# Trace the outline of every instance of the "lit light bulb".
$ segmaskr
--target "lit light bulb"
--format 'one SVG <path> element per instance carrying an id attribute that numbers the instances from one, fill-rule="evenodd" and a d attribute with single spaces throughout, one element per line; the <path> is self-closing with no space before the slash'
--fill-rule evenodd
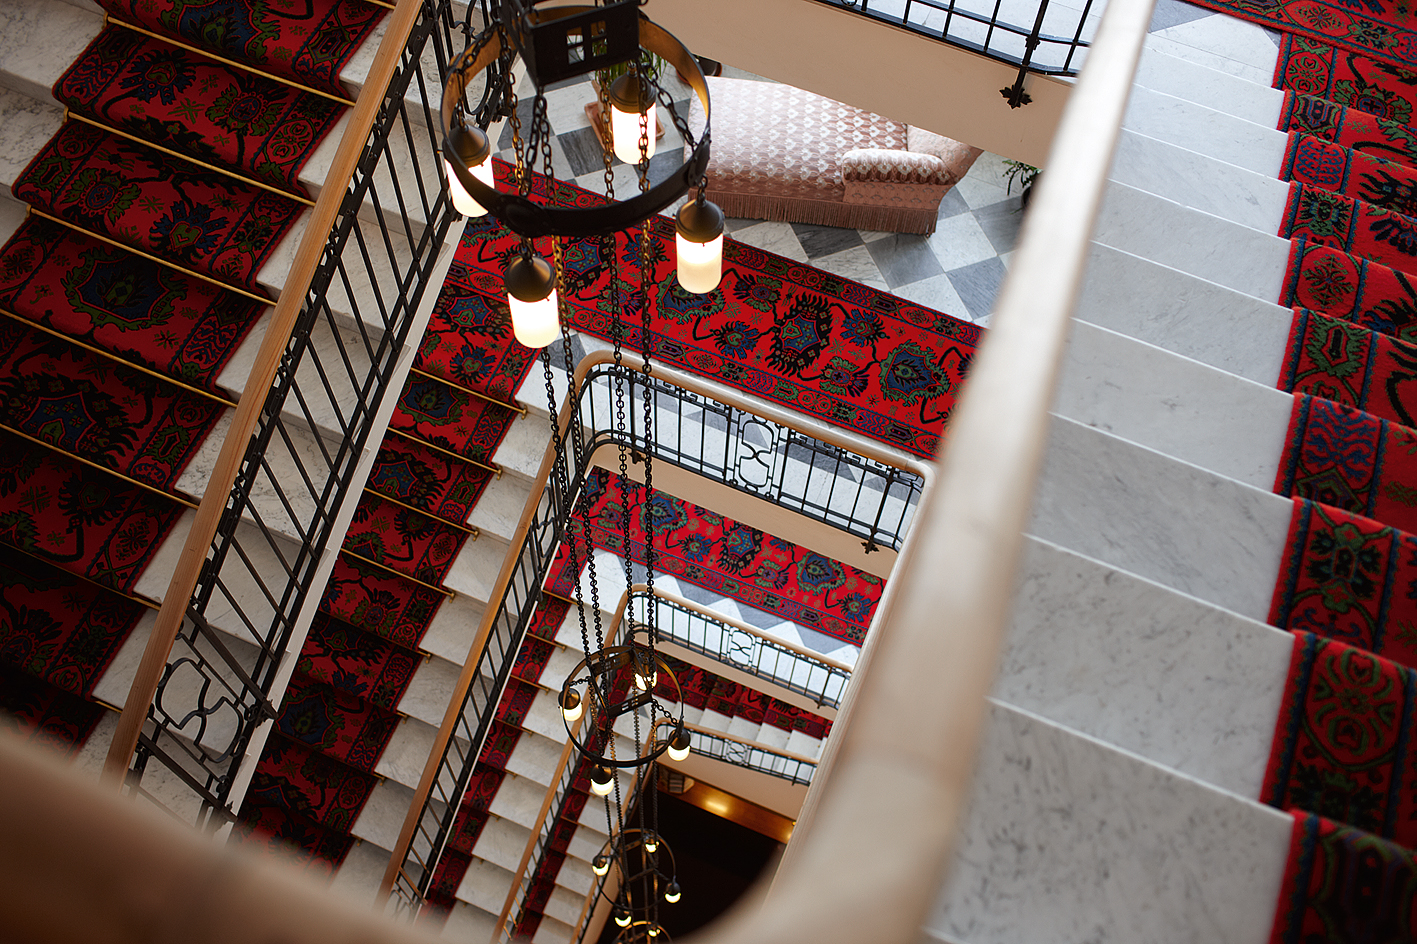
<path id="1" fill-rule="evenodd" d="M 609 92 L 612 144 L 614 155 L 627 164 L 639 164 L 642 158 L 647 159 L 654 156 L 656 150 L 657 112 L 653 91 L 648 82 L 636 75 L 627 73 L 614 81 Z M 641 139 L 647 142 L 642 154 Z"/>
<path id="2" fill-rule="evenodd" d="M 657 852 L 658 844 L 657 835 L 651 833 L 645 838 L 644 847 L 647 852 L 652 853 Z"/>
<path id="3" fill-rule="evenodd" d="M 620 927 L 628 927 L 631 922 L 631 914 L 621 906 L 617 906 L 614 913 L 614 921 Z"/>
<path id="4" fill-rule="evenodd" d="M 649 691 L 657 685 L 658 674 L 656 670 L 648 679 L 636 671 L 635 676 L 635 681 L 638 688 L 642 691 Z"/>
<path id="5" fill-rule="evenodd" d="M 649 928 L 648 933 L 650 937 L 656 937 L 659 935 L 660 931 L 659 927 L 656 925 L 651 925 Z"/>
<path id="6" fill-rule="evenodd" d="M 565 689 L 561 695 L 560 704 L 564 719 L 568 723 L 573 723 L 581 717 L 584 708 L 583 703 L 578 693 L 570 689 Z"/>
<path id="7" fill-rule="evenodd" d="M 604 854 L 599 854 L 592 860 L 592 870 L 595 875 L 600 876 L 604 876 L 609 871 L 609 858 Z"/>
<path id="8" fill-rule="evenodd" d="M 716 290 L 721 280 L 724 224 L 724 215 L 718 206 L 703 199 L 701 194 L 699 199 L 687 202 L 676 217 L 677 278 L 684 291 L 693 294 L 706 294 Z"/>
<path id="9" fill-rule="evenodd" d="M 672 881 L 667 887 L 665 893 L 665 901 L 671 903 L 677 903 L 681 898 L 681 889 L 677 881 Z"/>
<path id="10" fill-rule="evenodd" d="M 607 768 L 602 766 L 594 769 L 591 774 L 591 792 L 598 796 L 607 796 L 612 792 L 614 785 L 614 774 Z"/>
<path id="11" fill-rule="evenodd" d="M 490 141 L 483 129 L 460 123 L 453 126 L 444 140 L 444 170 L 451 200 L 455 209 L 464 216 L 479 217 L 486 214 L 487 210 L 471 196 L 460 180 L 454 169 L 454 161 L 466 169 L 481 183 L 495 188 Z"/>
<path id="12" fill-rule="evenodd" d="M 667 755 L 672 761 L 684 761 L 690 754 L 690 737 L 688 731 L 682 728 L 677 729 L 669 744 Z"/>
<path id="13" fill-rule="evenodd" d="M 550 265 L 540 255 L 516 256 L 508 263 L 503 277 L 516 340 L 526 347 L 535 349 L 545 347 L 560 336 L 559 307 L 554 277 Z"/>

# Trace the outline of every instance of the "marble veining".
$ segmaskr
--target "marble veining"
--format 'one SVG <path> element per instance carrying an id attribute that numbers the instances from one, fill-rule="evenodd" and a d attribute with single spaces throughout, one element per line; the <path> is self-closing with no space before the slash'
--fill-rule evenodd
<path id="1" fill-rule="evenodd" d="M 1291 310 L 1109 246 L 1094 243 L 1075 317 L 1265 385 L 1273 385 L 1279 377 L 1292 319 Z"/>
<path id="2" fill-rule="evenodd" d="M 1124 122 L 1125 127 L 1158 139 L 1174 143 L 1250 170 L 1275 176 L 1279 172 L 1288 138 L 1272 125 L 1267 127 L 1179 98 L 1142 87 L 1134 87 Z"/>
<path id="3" fill-rule="evenodd" d="M 1094 233 L 1094 241 L 1132 253 L 1266 301 L 1279 298 L 1290 249 L 1289 241 L 1180 205 L 1175 202 L 1116 182 L 1109 182 Z"/>
<path id="4" fill-rule="evenodd" d="M 1136 84 L 1162 93 L 1194 102 L 1268 128 L 1277 128 L 1284 95 L 1282 91 L 1221 70 L 1176 56 L 1147 42 L 1136 75 Z"/>
<path id="5" fill-rule="evenodd" d="M 1289 815 L 1196 782 L 1026 713 L 994 704 L 969 804 L 946 883 L 925 925 L 930 931 L 971 944 L 1153 944 L 1265 944 L 1289 846 L 1291 823 Z"/>
<path id="6" fill-rule="evenodd" d="M 999 701 L 1026 710 L 1240 796 L 1258 798 L 1277 718 L 1293 645 L 1292 635 L 1035 538 L 1028 538 L 1013 605 L 1014 611 L 994 695 Z"/>
<path id="7" fill-rule="evenodd" d="M 1072 334 L 1053 408 L 1056 413 L 1260 489 L 1273 487 L 1294 402 L 1291 395 L 1087 323 L 1078 323 Z"/>
<path id="8" fill-rule="evenodd" d="M 1055 416 L 1028 533 L 1258 620 L 1267 614 L 1291 515 L 1292 501 L 1198 468 L 1086 426 Z"/>
<path id="9" fill-rule="evenodd" d="M 1110 179 L 1272 236 L 1279 231 L 1291 187 L 1273 176 L 1238 167 L 1171 143 L 1164 142 L 1125 128 L 1118 143 Z"/>

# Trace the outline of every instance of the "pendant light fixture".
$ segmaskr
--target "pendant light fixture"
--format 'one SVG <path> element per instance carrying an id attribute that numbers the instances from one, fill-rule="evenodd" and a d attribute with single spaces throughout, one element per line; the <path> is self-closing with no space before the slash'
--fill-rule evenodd
<path id="1" fill-rule="evenodd" d="M 545 347 L 560 336 L 559 307 L 553 270 L 543 257 L 527 251 L 509 261 L 504 273 L 504 283 L 507 293 L 514 334 L 518 342 L 527 347 L 535 349 Z"/>
<path id="2" fill-rule="evenodd" d="M 452 164 L 455 160 L 459 166 L 467 169 L 475 179 L 488 187 L 494 187 L 491 144 L 487 133 L 480 128 L 459 121 L 451 125 L 444 139 L 444 169 L 453 206 L 458 213 L 468 217 L 482 217 L 488 211 L 471 196 L 461 182 Z"/>
<path id="3" fill-rule="evenodd" d="M 716 290 L 721 280 L 725 217 L 720 207 L 704 199 L 703 183 L 701 183 L 695 200 L 687 202 L 676 217 L 677 278 L 682 288 L 691 294 L 705 294 Z"/>
<path id="4" fill-rule="evenodd" d="M 616 157 L 628 164 L 637 164 L 654 156 L 656 151 L 657 107 L 654 100 L 654 92 L 648 81 L 640 76 L 637 70 L 633 70 L 615 79 L 609 91 L 612 145 Z"/>

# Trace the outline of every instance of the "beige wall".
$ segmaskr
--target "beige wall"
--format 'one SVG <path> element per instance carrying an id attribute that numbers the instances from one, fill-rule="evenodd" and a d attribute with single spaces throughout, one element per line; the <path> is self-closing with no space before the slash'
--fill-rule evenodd
<path id="1" fill-rule="evenodd" d="M 1049 77 L 1030 75 L 1025 86 L 1034 102 L 1012 110 L 998 90 L 1013 84 L 1018 70 L 989 59 L 814 0 L 652 0 L 645 12 L 694 52 L 975 145 L 993 153 L 1039 166 L 1043 164 L 1071 84 Z"/>

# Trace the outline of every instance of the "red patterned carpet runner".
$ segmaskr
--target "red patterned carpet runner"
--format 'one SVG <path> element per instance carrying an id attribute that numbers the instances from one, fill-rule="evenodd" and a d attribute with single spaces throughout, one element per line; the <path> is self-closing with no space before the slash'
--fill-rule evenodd
<path id="1" fill-rule="evenodd" d="M 1274 491 L 1283 495 L 1306 498 L 1334 508 L 1358 514 L 1410 532 L 1417 532 L 1417 430 L 1384 420 L 1354 408 L 1305 395 L 1296 396 Z"/>
<path id="2" fill-rule="evenodd" d="M 1282 238 L 1305 238 L 1309 243 L 1327 246 L 1409 273 L 1417 269 L 1417 220 L 1399 213 L 1335 193 L 1298 183 L 1292 185 L 1289 199 L 1279 233 Z"/>
<path id="3" fill-rule="evenodd" d="M 885 580 L 679 498 L 657 491 L 648 498 L 653 524 L 656 571 L 687 581 L 811 629 L 860 646 L 883 589 Z M 623 509 L 627 501 L 631 509 L 628 550 L 634 560 L 644 563 L 646 550 L 640 505 L 645 501 L 642 484 L 618 484 L 618 476 L 598 468 L 587 476 L 574 526 L 597 546 L 623 555 Z M 565 597 L 572 594 L 580 576 L 563 544 L 547 578 L 546 588 Z"/>
<path id="4" fill-rule="evenodd" d="M 181 160 L 90 125 L 69 120 L 20 174 L 12 188 L 17 198 L 80 229 L 210 277 L 222 283 L 259 294 L 256 275 L 303 209 L 292 199 Z"/>
<path id="5" fill-rule="evenodd" d="M 1370 0 L 1360 5 L 1348 5 L 1307 0 L 1192 0 L 1196 5 L 1228 14 L 1292 35 L 1312 38 L 1402 66 L 1417 61 L 1417 31 L 1413 30 L 1409 8 L 1396 0 Z"/>
<path id="6" fill-rule="evenodd" d="M 1299 35 L 1287 34 L 1282 37 L 1273 82 L 1274 87 L 1322 99 L 1404 125 L 1414 125 L 1414 106 L 1417 102 L 1417 73 L 1403 66 L 1412 60 L 1387 61 Z"/>
<path id="7" fill-rule="evenodd" d="M 694 296 L 681 290 L 673 273 L 673 221 L 654 217 L 656 291 L 651 352 L 671 364 L 925 457 L 932 457 L 983 331 L 977 326 L 912 304 L 881 291 L 731 240 L 725 240 L 723 281 L 718 291 Z M 616 327 L 610 301 L 619 292 L 628 325 L 639 326 L 637 285 L 627 280 L 635 270 L 627 261 L 622 269 L 615 260 L 633 258 L 622 233 L 614 247 L 602 239 L 588 239 L 566 249 L 568 299 L 573 327 L 607 340 L 623 329 L 625 345 L 641 350 L 638 327 Z M 479 272 L 469 283 L 483 293 L 500 287 L 503 261 L 517 241 L 495 221 L 473 221 L 464 236 L 468 268 Z M 572 185 L 564 185 L 558 196 L 565 203 L 586 204 L 602 199 Z"/>
<path id="8" fill-rule="evenodd" d="M 1285 363 L 1278 385 L 1281 390 L 1310 395 L 1355 408 L 1377 418 L 1417 427 L 1417 346 L 1345 321 L 1300 308 L 1295 309 Z"/>
<path id="9" fill-rule="evenodd" d="M 1303 238 L 1293 240 L 1279 305 L 1307 309 L 1346 320 L 1392 337 L 1417 343 L 1417 278 L 1406 273 Z"/>
<path id="10" fill-rule="evenodd" d="M 1389 209 L 1411 217 L 1417 211 L 1417 170 L 1399 162 L 1386 160 L 1346 148 L 1307 133 L 1291 134 L 1279 179 L 1304 184 L 1310 187 L 1361 200 L 1381 209 Z"/>
<path id="11" fill-rule="evenodd" d="M 1282 882 L 1271 944 L 1315 944 L 1333 942 L 1397 942 L 1417 939 L 1417 920 L 1414 916 L 1414 904 L 1417 900 L 1417 855 L 1401 845 L 1314 815 L 1300 814 L 1295 817 L 1288 862 Z"/>
<path id="12" fill-rule="evenodd" d="M 100 5 L 115 18 L 174 38 L 188 45 L 210 49 L 218 55 L 331 93 L 344 94 L 338 73 L 386 13 L 384 8 L 358 0 L 311 0 L 293 5 L 262 0 L 101 0 Z"/>
<path id="13" fill-rule="evenodd" d="M 1409 788 L 1414 774 L 1413 742 L 1414 702 L 1417 698 L 1417 671 L 1339 642 L 1302 632 L 1295 634 L 1294 656 L 1281 705 L 1277 731 L 1260 799 L 1276 807 L 1320 815 L 1413 848 L 1417 846 L 1417 798 Z"/>
<path id="14" fill-rule="evenodd" d="M 1417 139 L 1408 125 L 1386 119 L 1314 96 L 1298 94 L 1291 91 L 1286 93 L 1278 129 L 1290 133 L 1305 133 L 1369 156 L 1412 166 L 1417 157 Z"/>
<path id="15" fill-rule="evenodd" d="M 264 306 L 181 271 L 154 262 L 33 215 L 0 251 L 0 310 L 46 327 L 75 340 L 203 390 L 216 392 L 216 377 L 259 316 Z"/>
<path id="16" fill-rule="evenodd" d="M 345 111 L 340 103 L 202 56 L 162 40 L 113 25 L 107 26 L 55 84 L 56 97 L 72 113 L 205 164 L 237 170 L 244 176 L 307 197 L 298 175 L 312 152 Z"/>

